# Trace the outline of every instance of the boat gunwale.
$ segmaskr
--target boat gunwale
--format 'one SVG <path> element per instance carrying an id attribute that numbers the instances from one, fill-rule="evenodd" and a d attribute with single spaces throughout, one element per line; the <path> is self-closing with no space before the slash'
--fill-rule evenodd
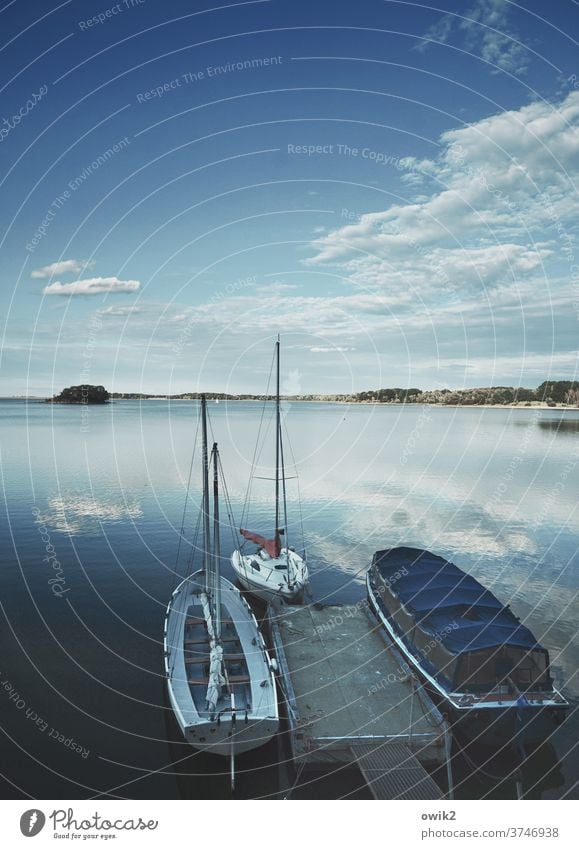
<path id="1" fill-rule="evenodd" d="M 212 720 L 210 714 L 206 717 L 201 714 L 191 695 L 191 703 L 198 717 L 196 722 L 186 722 L 175 690 L 173 673 L 169 668 L 169 659 L 171 655 L 171 651 L 168 645 L 168 625 L 171 614 L 174 610 L 175 599 L 183 590 L 185 585 L 205 572 L 201 569 L 184 578 L 173 591 L 166 609 L 164 625 L 164 660 L 165 676 L 170 693 L 173 708 L 178 715 L 179 724 L 184 732 L 189 728 L 198 727 L 205 725 L 214 725 L 216 720 Z M 253 708 L 253 690 L 252 693 L 252 709 L 248 711 L 241 709 L 237 709 L 238 714 L 247 714 L 251 722 L 258 722 L 264 720 L 276 720 L 279 724 L 279 711 L 275 675 L 268 649 L 254 613 L 247 601 L 235 586 L 226 578 L 220 575 L 220 580 L 225 583 L 227 589 L 234 591 L 251 619 L 257 633 L 259 640 L 257 647 L 261 652 L 262 657 L 272 691 L 272 697 L 270 701 L 273 713 L 258 712 L 258 708 Z M 179 646 L 173 646 L 174 651 L 179 651 Z"/>

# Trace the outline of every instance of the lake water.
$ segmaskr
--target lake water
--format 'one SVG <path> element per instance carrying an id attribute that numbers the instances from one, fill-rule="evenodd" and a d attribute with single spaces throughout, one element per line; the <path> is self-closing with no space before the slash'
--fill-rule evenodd
<path id="1" fill-rule="evenodd" d="M 0 404 L 2 482 L 4 507 L 1 536 L 0 768 L 4 798 L 180 798 L 219 797 L 227 794 L 226 764 L 194 753 L 177 736 L 163 686 L 162 634 L 165 609 L 175 578 L 177 552 L 197 421 L 197 406 L 194 402 L 122 401 L 91 408 L 3 400 Z M 282 410 L 292 445 L 285 443 L 289 477 L 292 451 L 300 480 L 288 480 L 289 540 L 301 548 L 300 502 L 315 601 L 347 604 L 364 597 L 364 574 L 375 549 L 402 544 L 427 548 L 456 562 L 506 602 L 550 651 L 554 678 L 572 704 L 571 715 L 527 765 L 523 779 L 528 796 L 550 798 L 576 795 L 578 704 L 577 590 L 579 579 L 579 411 L 287 403 Z M 262 408 L 260 402 L 210 403 L 211 426 L 219 446 L 236 523 L 240 521 Z M 239 759 L 239 796 L 264 797 L 275 792 L 275 751 L 267 748 Z M 513 797 L 513 782 L 477 775 L 458 756 L 455 760 L 456 797 Z M 246 526 L 267 531 L 272 528 L 272 481 L 256 480 Z M 299 790 L 302 799 L 355 794 L 358 778 L 341 772 Z M 190 490 L 187 535 L 193 534 L 199 497 L 199 470 L 196 462 Z M 271 451 L 263 450 L 257 475 L 271 477 Z M 231 554 L 234 539 L 226 527 L 222 536 L 223 556 Z M 183 543 L 178 571 L 185 570 L 190 546 Z"/>

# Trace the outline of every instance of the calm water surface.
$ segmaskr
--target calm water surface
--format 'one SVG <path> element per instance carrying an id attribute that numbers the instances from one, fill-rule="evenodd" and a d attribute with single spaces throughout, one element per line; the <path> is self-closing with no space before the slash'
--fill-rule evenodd
<path id="1" fill-rule="evenodd" d="M 183 573 L 192 545 L 182 543 L 179 565 L 177 556 L 198 408 L 193 402 L 119 402 L 88 408 L 5 401 L 0 403 L 2 485 L 4 506 L 1 536 L 0 758 L 4 798 L 19 797 L 75 799 L 101 795 L 113 798 L 217 798 L 228 794 L 223 762 L 195 754 L 180 741 L 165 700 L 162 672 L 163 614 L 178 571 Z M 299 500 L 315 601 L 347 604 L 364 597 L 364 573 L 376 548 L 404 544 L 425 547 L 454 561 L 508 603 L 550 651 L 554 677 L 575 708 L 578 700 L 577 593 L 579 574 L 579 411 L 470 409 L 296 403 L 284 405 L 283 414 L 292 444 L 286 442 L 286 458 L 294 459 L 300 478 L 288 480 L 290 542 L 302 547 Z M 262 407 L 258 402 L 210 404 L 212 430 L 219 443 L 235 520 L 240 523 Z M 575 712 L 528 764 L 524 776 L 526 793 L 536 798 L 576 797 L 578 716 Z M 239 759 L 239 796 L 256 797 L 275 793 L 277 749 L 273 745 Z M 513 783 L 473 773 L 458 755 L 454 761 L 458 797 L 513 797 Z M 259 480 L 253 484 L 250 514 L 242 520 L 251 528 L 268 530 L 271 526 L 272 482 Z M 340 771 L 299 791 L 301 797 L 347 796 L 357 793 L 359 778 Z M 258 476 L 272 476 L 271 423 L 267 415 L 261 425 L 268 448 L 260 454 Z M 197 462 L 189 498 L 187 537 L 193 537 L 199 498 Z M 221 540 L 225 559 L 233 550 L 234 538 L 226 526 Z M 493 762 L 484 770 L 497 777 L 502 766 Z M 223 571 L 232 578 L 226 559 Z"/>

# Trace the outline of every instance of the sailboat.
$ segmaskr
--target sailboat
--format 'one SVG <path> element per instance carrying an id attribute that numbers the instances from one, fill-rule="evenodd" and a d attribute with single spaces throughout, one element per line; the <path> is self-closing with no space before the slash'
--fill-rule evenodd
<path id="1" fill-rule="evenodd" d="M 257 544 L 257 550 L 251 554 L 243 554 L 241 547 L 233 553 L 231 561 L 238 580 L 245 589 L 265 601 L 269 601 L 276 597 L 291 603 L 300 601 L 309 579 L 308 569 L 305 559 L 290 546 L 287 537 L 286 479 L 284 462 L 280 405 L 280 340 L 278 336 L 275 346 L 276 378 L 276 393 L 275 428 L 276 434 L 275 457 L 275 514 L 273 538 L 268 538 L 257 533 L 241 528 L 240 533 L 244 540 Z M 280 518 L 283 507 L 284 526 L 280 528 Z M 282 535 L 286 539 L 282 543 Z"/>
<path id="2" fill-rule="evenodd" d="M 166 611 L 164 634 L 165 670 L 170 704 L 185 740 L 196 749 L 231 758 L 233 776 L 235 755 L 264 745 L 277 731 L 279 722 L 274 671 L 275 661 L 271 660 L 253 612 L 235 585 L 220 575 L 219 493 L 220 465 L 218 447 L 215 442 L 209 456 L 207 440 L 207 404 L 204 396 L 201 401 L 203 496 L 201 514 L 203 529 L 203 568 L 185 578 L 174 591 Z M 211 467 L 213 472 L 213 533 L 210 532 L 210 504 L 209 483 Z"/>

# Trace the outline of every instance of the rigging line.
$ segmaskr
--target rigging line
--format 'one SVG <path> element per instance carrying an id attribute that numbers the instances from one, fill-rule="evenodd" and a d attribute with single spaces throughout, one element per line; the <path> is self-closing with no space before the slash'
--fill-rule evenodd
<path id="1" fill-rule="evenodd" d="M 275 478 L 267 476 L 255 476 L 255 479 L 260 480 L 275 480 Z M 286 474 L 285 478 L 286 482 L 288 480 L 296 479 L 296 476 L 287 476 Z"/>
<path id="2" fill-rule="evenodd" d="M 233 532 L 233 513 L 225 479 L 221 457 L 218 451 L 217 453 L 217 467 L 219 471 L 221 481 L 223 488 L 223 493 L 226 506 L 226 511 L 228 515 L 230 524 L 230 528 Z M 207 415 L 210 434 L 213 442 L 215 443 L 216 441 L 212 423 L 209 414 Z M 233 537 L 234 548 L 240 548 L 239 539 L 236 533 Z M 222 523 L 220 520 L 219 527 L 221 528 Z"/>
<path id="3" fill-rule="evenodd" d="M 213 538 L 214 576 L 214 589 L 213 598 L 215 633 L 217 641 L 221 642 L 221 593 L 220 570 L 220 558 L 221 554 L 220 543 L 219 491 L 219 456 L 217 443 L 214 441 L 212 452 L 213 478 L 213 492 L 214 500 L 213 507 L 214 515 Z"/>
<path id="4" fill-rule="evenodd" d="M 294 791 L 298 785 L 301 776 L 306 764 L 306 760 L 304 758 L 299 764 L 296 771 L 294 781 L 292 785 L 283 797 L 283 800 L 289 800 Z"/>
<path id="5" fill-rule="evenodd" d="M 286 561 L 288 576 L 288 584 L 290 579 L 290 559 L 289 550 L 288 527 L 287 512 L 286 485 L 284 459 L 283 442 L 281 436 L 282 425 L 280 421 L 279 428 L 279 445 L 281 464 L 282 490 L 283 503 L 284 523 L 285 544 L 286 554 Z M 278 527 L 275 529 L 276 539 L 278 539 Z"/>
<path id="6" fill-rule="evenodd" d="M 203 492 L 203 565 L 205 576 L 205 589 L 208 596 L 211 593 L 212 571 L 210 528 L 209 481 L 209 453 L 207 430 L 207 407 L 206 396 L 202 394 L 201 401 L 202 439 L 202 470 Z"/>
<path id="7" fill-rule="evenodd" d="M 259 426 L 250 469 L 250 474 L 241 517 L 242 526 L 245 521 L 248 509 L 251 487 L 255 468 L 258 457 L 258 449 L 260 444 L 263 421 L 265 415 L 266 405 L 269 398 L 269 391 L 272 377 L 275 358 L 275 348 L 272 357 L 264 401 L 263 401 Z"/>
<path id="8" fill-rule="evenodd" d="M 232 508 L 231 500 L 227 486 L 223 469 L 221 459 L 219 456 L 219 469 L 227 515 L 228 515 L 230 528 L 232 534 L 234 550 L 240 548 L 237 528 L 234 523 L 233 509 Z"/>
<path id="9" fill-rule="evenodd" d="M 259 479 L 255 472 L 261 463 L 261 459 L 266 447 L 269 443 L 270 435 L 270 430 L 275 428 L 274 420 L 276 415 L 275 410 L 271 410 L 261 442 L 261 446 L 257 455 L 255 466 L 252 472 L 252 480 Z"/>
<path id="10" fill-rule="evenodd" d="M 242 516 L 241 527 L 250 527 L 254 522 L 259 524 L 266 519 L 262 516 L 258 519 L 250 519 L 249 514 L 251 503 L 254 482 L 259 479 L 266 479 L 255 474 L 255 470 L 260 466 L 261 459 L 269 440 L 270 428 L 275 427 L 274 420 L 276 415 L 275 410 L 272 410 L 263 435 L 261 439 L 261 444 L 250 478 L 250 484 L 248 490 L 248 494 L 246 497 L 246 507 Z M 275 478 L 267 478 L 267 479 L 275 481 Z M 243 545 L 245 545 L 245 540 L 243 540 Z"/>
<path id="11" fill-rule="evenodd" d="M 275 428 L 276 434 L 276 450 L 275 455 L 276 459 L 275 476 L 275 528 L 276 540 L 278 539 L 279 515 L 279 483 L 280 461 L 281 422 L 280 413 L 280 336 L 278 332 L 277 340 L 275 348 L 276 352 L 276 424 Z"/>
<path id="12" fill-rule="evenodd" d="M 249 507 L 251 500 L 252 489 L 255 478 L 255 471 L 260 461 L 265 445 L 271 423 L 271 417 L 267 424 L 264 436 L 262 437 L 263 422 L 266 412 L 265 400 L 262 409 L 260 423 L 250 470 L 249 480 L 242 512 L 242 526 L 246 521 L 246 516 L 249 523 Z"/>
<path id="13" fill-rule="evenodd" d="M 284 420 L 283 426 L 284 426 L 285 435 L 290 451 L 292 463 L 297 481 L 298 509 L 304 557 L 305 561 L 307 558 L 306 543 L 304 530 L 303 515 L 300 480 L 297 464 L 288 430 Z"/>
<path id="14" fill-rule="evenodd" d="M 179 535 L 179 539 L 176 557 L 175 570 L 175 575 L 178 576 L 179 569 L 178 571 L 181 546 L 184 533 L 187 507 L 188 503 L 195 455 L 197 444 L 200 422 L 198 417 L 190 465 L 186 491 L 185 501 L 183 510 L 181 526 Z M 175 578 L 173 585 L 174 590 L 177 582 Z"/>
<path id="15" fill-rule="evenodd" d="M 209 411 L 209 407 L 206 407 L 208 429 L 209 435 L 210 433 L 212 443 L 217 442 L 213 428 L 212 417 Z M 216 398 L 212 400 L 217 400 Z"/>
<path id="16" fill-rule="evenodd" d="M 187 565 L 186 577 L 192 573 L 193 569 L 193 565 L 195 554 L 198 550 L 198 541 L 201 522 L 202 512 L 200 509 L 198 513 L 197 521 L 189 555 Z"/>

